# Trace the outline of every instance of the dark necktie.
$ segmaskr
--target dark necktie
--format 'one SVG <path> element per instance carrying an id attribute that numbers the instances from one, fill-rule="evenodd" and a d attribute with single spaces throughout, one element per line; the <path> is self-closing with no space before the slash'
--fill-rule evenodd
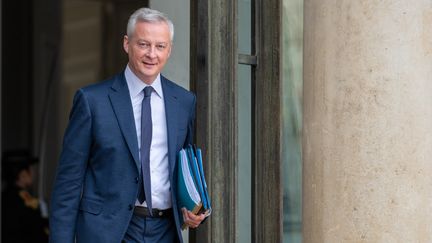
<path id="1" fill-rule="evenodd" d="M 150 149 L 152 137 L 152 127 L 151 108 L 150 104 L 151 94 L 154 88 L 148 85 L 144 90 L 144 97 L 142 102 L 141 121 L 141 147 L 140 151 L 141 169 L 142 182 L 141 183 L 140 192 L 138 198 L 139 202 L 142 204 L 145 200 L 151 213 L 152 211 L 151 191 L 150 168 Z"/>

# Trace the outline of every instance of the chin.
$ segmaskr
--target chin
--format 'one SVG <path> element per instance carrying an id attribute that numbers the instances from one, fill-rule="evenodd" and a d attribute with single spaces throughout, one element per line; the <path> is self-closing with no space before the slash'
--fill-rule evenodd
<path id="1" fill-rule="evenodd" d="M 142 76 L 145 77 L 156 77 L 157 74 L 155 73 L 142 73 Z"/>

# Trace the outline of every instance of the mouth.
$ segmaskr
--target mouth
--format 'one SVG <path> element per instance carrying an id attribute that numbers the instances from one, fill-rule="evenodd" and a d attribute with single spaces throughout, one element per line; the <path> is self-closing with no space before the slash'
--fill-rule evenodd
<path id="1" fill-rule="evenodd" d="M 153 63 L 144 61 L 142 62 L 145 66 L 149 67 L 153 67 L 157 65 L 157 63 Z"/>

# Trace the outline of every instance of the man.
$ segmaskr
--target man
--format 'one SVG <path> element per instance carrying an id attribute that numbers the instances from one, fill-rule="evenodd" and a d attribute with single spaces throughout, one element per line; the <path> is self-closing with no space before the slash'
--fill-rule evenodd
<path id="1" fill-rule="evenodd" d="M 39 202 L 31 193 L 33 185 L 33 164 L 38 162 L 37 158 L 32 157 L 28 150 L 15 150 L 4 153 L 2 164 L 2 178 L 6 188 L 2 192 L 2 242 L 15 243 L 41 243 L 48 242 L 48 219 L 43 217 L 42 218 Z"/>
<path id="2" fill-rule="evenodd" d="M 131 15 L 123 43 L 124 50 L 128 54 L 129 62 L 124 72 L 104 82 L 81 89 L 76 93 L 68 127 L 65 134 L 63 148 L 58 167 L 56 179 L 52 196 L 50 221 L 51 233 L 51 242 L 70 243 L 75 241 L 84 243 L 155 242 L 182 242 L 179 217 L 183 217 L 189 227 L 195 228 L 203 221 L 204 215 L 195 215 L 184 209 L 180 213 L 176 206 L 176 182 L 173 172 L 176 165 L 176 155 L 181 148 L 192 142 L 193 125 L 195 114 L 195 96 L 191 93 L 163 77 L 160 73 L 170 56 L 174 31 L 172 23 L 163 13 L 143 7 Z"/>

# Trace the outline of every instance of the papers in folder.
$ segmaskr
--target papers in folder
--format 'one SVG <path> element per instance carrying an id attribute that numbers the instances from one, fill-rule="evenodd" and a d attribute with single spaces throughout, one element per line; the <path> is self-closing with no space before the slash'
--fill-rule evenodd
<path id="1" fill-rule="evenodd" d="M 202 159 L 201 149 L 189 145 L 187 148 L 181 150 L 178 155 L 177 176 L 177 204 L 180 214 L 180 219 L 183 230 L 186 226 L 183 222 L 183 216 L 181 210 L 184 207 L 195 214 L 205 213 L 208 217 L 211 213 L 211 209 L 210 200 L 207 189 L 207 185 L 205 180 Z"/>

